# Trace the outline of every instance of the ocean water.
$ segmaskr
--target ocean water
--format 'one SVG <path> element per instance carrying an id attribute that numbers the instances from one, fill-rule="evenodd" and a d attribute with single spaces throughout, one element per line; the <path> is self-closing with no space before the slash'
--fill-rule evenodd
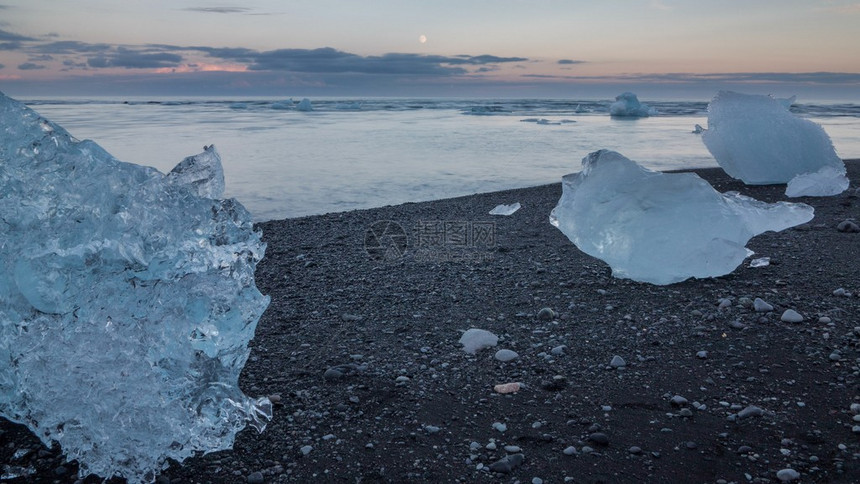
<path id="1" fill-rule="evenodd" d="M 581 158 L 598 149 L 613 149 L 652 169 L 667 170 L 718 166 L 694 131 L 696 123 L 707 127 L 707 101 L 643 101 L 657 109 L 660 115 L 637 119 L 621 119 L 608 116 L 609 100 L 314 99 L 312 112 L 295 110 L 296 103 L 283 99 L 61 99 L 23 99 L 27 104 L 80 139 L 92 139 L 120 160 L 154 167 L 166 173 L 186 156 L 200 152 L 204 145 L 215 144 L 223 159 L 228 196 L 237 198 L 260 221 L 420 201 L 557 182 L 563 175 L 580 170 Z M 825 127 L 841 158 L 860 158 L 860 104 L 794 104 L 792 111 Z"/>

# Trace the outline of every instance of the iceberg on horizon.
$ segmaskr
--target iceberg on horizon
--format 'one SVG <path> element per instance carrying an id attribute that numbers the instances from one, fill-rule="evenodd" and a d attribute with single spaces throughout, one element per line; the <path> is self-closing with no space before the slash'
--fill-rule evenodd
<path id="1" fill-rule="evenodd" d="M 310 99 L 306 98 L 303 98 L 301 102 L 300 101 L 296 107 L 298 111 L 308 112 L 313 111 L 312 103 L 311 103 Z"/>
<path id="2" fill-rule="evenodd" d="M 720 91 L 708 105 L 708 128 L 701 134 L 704 144 L 727 174 L 750 185 L 778 184 L 789 184 L 785 194 L 790 197 L 807 196 L 829 196 L 841 193 L 849 186 L 844 163 L 837 154 L 829 137 L 821 126 L 809 120 L 797 117 L 788 110 L 795 98 L 775 99 L 769 96 L 744 94 L 728 91 Z"/>
<path id="3" fill-rule="evenodd" d="M 580 250 L 607 263 L 615 277 L 662 285 L 680 282 L 692 277 L 701 278 L 714 277 L 730 273 L 752 253 L 744 246 L 752 237 L 766 231 L 779 231 L 812 220 L 814 209 L 804 204 L 781 202 L 769 204 L 732 192 L 721 194 L 695 173 L 665 173 L 650 171 L 615 151 L 601 150 L 584 157 L 582 171 L 564 176 L 562 196 L 550 216 L 550 222 L 565 234 Z"/>
<path id="4" fill-rule="evenodd" d="M 0 225 L 3 237 L 0 246 L 0 415 L 26 426 L 48 447 L 56 440 L 68 460 L 78 460 L 80 477 L 93 473 L 106 479 L 118 474 L 132 483 L 152 482 L 170 458 L 180 462 L 191 455 L 232 448 L 236 433 L 249 424 L 261 431 L 272 412 L 268 398 L 253 399 L 243 394 L 237 380 L 250 353 L 248 344 L 269 301 L 255 286 L 254 269 L 266 250 L 248 212 L 235 199 L 221 200 L 224 184 L 220 158 L 213 145 L 184 160 L 167 176 L 156 169 L 119 161 L 92 141 L 75 139 L 65 130 L 0 92 Z"/>
<path id="5" fill-rule="evenodd" d="M 610 116 L 621 117 L 647 117 L 658 114 L 656 109 L 640 102 L 635 94 L 631 92 L 625 92 L 615 97 L 616 101 L 609 106 Z"/>

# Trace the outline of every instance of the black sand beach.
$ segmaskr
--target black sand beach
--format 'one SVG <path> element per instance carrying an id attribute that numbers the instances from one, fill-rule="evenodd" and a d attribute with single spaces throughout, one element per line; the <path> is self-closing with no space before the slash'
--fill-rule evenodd
<path id="1" fill-rule="evenodd" d="M 547 220 L 562 191 L 559 184 L 421 203 L 260 223 L 268 249 L 257 269 L 257 286 L 273 299 L 258 327 L 240 384 L 248 396 L 278 396 L 274 417 L 262 435 L 247 429 L 239 435 L 233 449 L 171 464 L 157 482 L 521 482 L 526 483 L 777 482 L 798 472 L 798 482 L 860 482 L 860 403 L 860 234 L 837 230 L 840 221 L 860 219 L 860 159 L 846 163 L 853 186 L 836 197 L 791 199 L 813 205 L 816 218 L 804 226 L 756 237 L 747 245 L 760 257 L 770 257 L 770 266 L 753 268 L 746 263 L 727 276 L 659 286 L 612 278 L 607 265 L 582 253 Z M 36 473 L 7 482 L 75 482 L 76 464 L 64 462 L 58 449 L 46 449 L 24 428 L 0 419 L 0 464 L 4 470 L 32 468 Z M 695 170 L 719 191 L 735 190 L 764 201 L 785 200 L 784 186 L 746 187 L 717 169 Z M 500 336 L 498 346 L 469 356 L 458 343 L 461 332 L 478 327 Z M 487 468 L 507 455 L 523 455 L 507 473 L 490 472 Z M 522 209 L 508 217 L 487 215 L 494 206 L 520 201 Z M 523 388 L 514 394 L 496 394 L 493 385 L 521 381 Z M 502 347 L 516 351 L 520 357 L 504 364 L 493 357 Z M 780 317 L 789 308 L 804 316 L 801 323 L 781 322 Z M 773 305 L 773 312 L 756 312 L 751 303 L 757 297 Z M 620 369 L 609 365 L 615 355 L 626 361 Z M 373 235 L 396 235 L 384 246 Z"/>

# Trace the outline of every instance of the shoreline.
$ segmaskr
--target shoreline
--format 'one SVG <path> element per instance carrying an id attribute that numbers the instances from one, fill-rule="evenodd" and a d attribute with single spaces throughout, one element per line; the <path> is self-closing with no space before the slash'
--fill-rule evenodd
<path id="1" fill-rule="evenodd" d="M 171 464 L 156 482 L 512 482 L 673 482 L 778 482 L 777 473 L 786 468 L 799 472 L 801 482 L 856 482 L 860 477 L 860 441 L 851 405 L 860 403 L 860 234 L 837 231 L 836 225 L 848 219 L 860 220 L 860 160 L 845 160 L 852 187 L 839 196 L 786 199 L 783 185 L 745 186 L 717 168 L 693 169 L 722 193 L 731 189 L 767 202 L 786 200 L 811 204 L 816 218 L 803 226 L 753 237 L 747 247 L 772 260 L 768 267 L 751 268 L 748 261 L 727 276 L 659 286 L 613 278 L 605 263 L 582 253 L 547 220 L 561 193 L 560 183 L 421 202 L 256 223 L 269 247 L 255 274 L 258 288 L 273 299 L 258 325 L 239 384 L 248 396 L 278 396 L 273 419 L 262 435 L 249 428 L 238 434 L 233 450 L 214 453 Z M 8 482 L 73 482 L 76 464 L 64 462 L 58 449 L 45 449 L 27 430 L 0 419 L 0 463 L 34 468 L 34 475 Z M 367 234 L 380 221 L 396 222 L 406 235 L 404 251 L 375 250 Z M 499 336 L 498 346 L 467 355 L 457 341 L 468 328 L 486 329 Z M 525 458 L 504 475 L 487 470 L 510 454 Z M 522 208 L 511 216 L 489 216 L 492 207 L 520 201 Z M 780 315 L 788 308 L 803 314 L 802 323 L 781 322 Z M 523 384 L 517 393 L 498 394 L 493 386 L 513 382 Z M 500 348 L 519 353 L 514 361 L 502 362 L 493 357 Z M 750 304 L 757 297 L 773 305 L 774 311 L 757 312 Z M 626 362 L 620 369 L 610 364 L 616 355 Z M 23 447 L 31 452 L 14 460 L 12 454 Z"/>

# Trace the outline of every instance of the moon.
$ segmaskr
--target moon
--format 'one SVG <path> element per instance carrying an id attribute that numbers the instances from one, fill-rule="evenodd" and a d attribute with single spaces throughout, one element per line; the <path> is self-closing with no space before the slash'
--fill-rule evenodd
<path id="1" fill-rule="evenodd" d="M 426 35 L 422 35 L 424 34 L 420 35 L 418 39 L 421 44 L 423 44 L 427 42 L 427 38 Z"/>

